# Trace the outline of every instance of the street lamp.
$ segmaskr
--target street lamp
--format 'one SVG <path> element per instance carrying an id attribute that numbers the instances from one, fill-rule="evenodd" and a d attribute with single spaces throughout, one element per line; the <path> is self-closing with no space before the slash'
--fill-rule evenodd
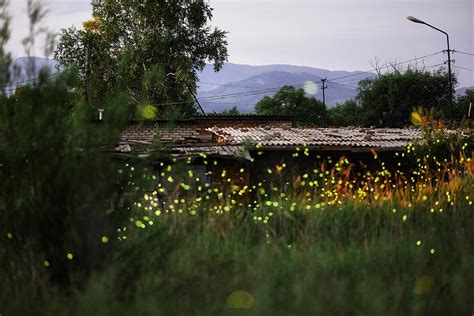
<path id="1" fill-rule="evenodd" d="M 451 125 L 453 125 L 454 116 L 453 109 L 453 95 L 452 78 L 451 61 L 450 48 L 449 37 L 448 33 L 425 22 L 412 16 L 408 16 L 407 19 L 412 22 L 416 23 L 423 24 L 436 30 L 446 35 L 447 39 L 447 45 L 448 61 L 448 65 L 449 87 L 450 105 L 451 109 Z"/>

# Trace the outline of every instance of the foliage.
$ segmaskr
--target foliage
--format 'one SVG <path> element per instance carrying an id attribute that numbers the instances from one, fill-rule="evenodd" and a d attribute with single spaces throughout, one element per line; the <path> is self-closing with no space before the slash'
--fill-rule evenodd
<path id="1" fill-rule="evenodd" d="M 212 30 L 209 24 L 212 18 L 212 9 L 206 1 L 171 1 L 165 0 L 141 2 L 126 0 L 92 1 L 93 19 L 84 23 L 84 31 L 72 27 L 62 30 L 60 40 L 55 56 L 62 66 L 74 66 L 79 69 L 84 81 L 87 74 L 92 83 L 90 88 L 94 105 L 100 106 L 106 97 L 117 91 L 127 91 L 129 95 L 136 105 L 149 102 L 157 107 L 159 118 L 178 113 L 182 116 L 194 114 L 196 110 L 189 89 L 196 90 L 197 72 L 203 69 L 207 61 L 214 62 L 214 70 L 219 70 L 228 56 L 227 52 L 226 32 L 216 28 Z M 87 67 L 86 49 L 90 50 L 90 74 Z M 171 72 L 176 76 L 165 76 Z"/>
<path id="2" fill-rule="evenodd" d="M 109 114 L 101 126 L 93 123 L 89 119 L 96 110 L 86 106 L 83 99 L 73 91 L 78 82 L 78 76 L 72 71 L 67 71 L 53 80 L 47 70 L 42 70 L 33 85 L 17 88 L 15 95 L 9 97 L 4 95 L 0 97 L 0 184 L 0 218 L 1 246 L 0 253 L 5 263 L 1 271 L 2 281 L 9 281 L 14 292 L 30 289 L 35 298 L 44 294 L 44 282 L 50 282 L 55 285 L 68 286 L 79 277 L 85 277 L 104 263 L 103 242 L 100 237 L 109 233 L 122 220 L 121 207 L 114 202 L 132 179 L 125 179 L 118 174 L 110 156 L 104 155 L 103 151 L 112 147 L 129 116 L 127 109 L 128 98 L 122 94 L 108 100 Z M 28 11 L 32 30 L 36 29 L 44 12 L 38 2 L 28 1 Z M 0 63 L 8 70 L 11 59 L 4 53 Z M 33 50 L 34 40 L 28 40 L 27 49 Z M 8 37 L 4 32 L 2 45 Z M 1 88 L 8 83 L 3 80 Z M 28 36 L 35 37 L 35 31 Z"/>
<path id="3" fill-rule="evenodd" d="M 357 100 L 361 103 L 363 115 L 362 119 L 365 126 L 401 127 L 409 124 L 409 119 L 412 108 L 422 106 L 428 109 L 433 108 L 440 112 L 444 113 L 445 117 L 449 117 L 449 81 L 446 73 L 440 71 L 433 73 L 415 69 L 409 69 L 403 73 L 397 71 L 392 73 L 382 74 L 378 77 L 365 79 L 359 82 Z"/>
<path id="4" fill-rule="evenodd" d="M 12 58 L 10 53 L 6 51 L 6 43 L 9 41 L 11 33 L 10 26 L 11 17 L 10 17 L 7 9 L 8 5 L 8 0 L 0 0 L 0 62 L 0 88 L 3 96 L 3 88 L 6 86 L 10 79 L 9 77 L 10 73 L 9 68 L 12 62 Z"/>
<path id="5" fill-rule="evenodd" d="M 222 114 L 229 115 L 239 115 L 240 113 L 237 107 L 238 106 L 234 106 L 229 109 L 224 110 L 222 113 Z"/>
<path id="6" fill-rule="evenodd" d="M 467 118 L 470 104 L 474 104 L 474 89 L 467 89 L 464 95 L 460 96 L 456 99 L 455 108 L 454 107 L 455 113 L 455 117 L 459 119 L 462 119 Z M 471 119 L 474 115 L 474 106 L 472 106 L 471 109 Z"/>
<path id="7" fill-rule="evenodd" d="M 126 184 L 125 179 L 120 180 L 109 156 L 102 154 L 103 149 L 115 143 L 116 126 L 123 125 L 122 102 L 118 99 L 108 105 L 110 114 L 107 122 L 100 126 L 89 123 L 90 111 L 70 90 L 76 82 L 73 77 L 65 76 L 56 81 L 46 80 L 44 73 L 35 87 L 24 87 L 15 97 L 2 99 L 0 103 L 0 134 L 2 138 L 0 145 L 0 203 L 2 240 L 9 256 L 8 267 L 10 276 L 16 282 L 36 287 L 42 276 L 51 277 L 53 282 L 64 285 L 70 283 L 70 271 L 81 271 L 86 274 L 101 265 L 104 258 L 100 236 L 109 234 L 117 222 L 115 218 L 121 212 L 110 204 Z M 74 257 L 74 264 L 70 263 L 69 252 Z"/>
<path id="8" fill-rule="evenodd" d="M 323 103 L 313 97 L 306 97 L 304 89 L 296 89 L 291 86 L 284 86 L 272 97 L 266 96 L 257 103 L 255 107 L 255 111 L 257 114 L 268 115 L 283 115 L 294 116 L 298 125 L 323 125 L 325 118 L 325 109 Z"/>
<path id="9" fill-rule="evenodd" d="M 435 115 L 433 109 L 427 110 L 419 106 L 411 115 L 411 120 L 414 125 L 422 129 L 423 137 L 410 146 L 408 150 L 413 152 L 412 158 L 418 161 L 423 160 L 427 166 L 440 169 L 442 162 L 451 161 L 463 161 L 464 157 L 468 157 L 471 151 L 474 147 L 474 135 L 467 130 L 462 128 L 456 129 L 446 130 L 443 121 L 435 119 Z M 436 157 L 431 161 L 431 165 L 427 163 L 427 157 Z"/>
<path id="10" fill-rule="evenodd" d="M 356 101 L 351 99 L 352 100 L 348 100 L 341 104 L 337 104 L 335 107 L 328 109 L 328 120 L 330 125 L 341 126 L 358 126 L 362 124 L 361 117 L 362 119 L 362 108 L 357 105 Z"/>

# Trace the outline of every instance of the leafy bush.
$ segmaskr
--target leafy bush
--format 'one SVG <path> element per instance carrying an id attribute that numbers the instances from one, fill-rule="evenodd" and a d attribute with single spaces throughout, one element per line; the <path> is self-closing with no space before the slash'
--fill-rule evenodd
<path id="1" fill-rule="evenodd" d="M 409 146 L 408 151 L 412 153 L 411 157 L 418 163 L 421 161 L 428 167 L 439 169 L 448 162 L 452 165 L 462 163 L 471 156 L 474 143 L 474 134 L 467 129 L 461 128 L 454 130 L 447 130 L 444 125 L 443 120 L 435 120 L 433 110 L 428 111 L 419 106 L 411 115 L 411 120 L 414 125 L 422 129 L 422 139 Z"/>

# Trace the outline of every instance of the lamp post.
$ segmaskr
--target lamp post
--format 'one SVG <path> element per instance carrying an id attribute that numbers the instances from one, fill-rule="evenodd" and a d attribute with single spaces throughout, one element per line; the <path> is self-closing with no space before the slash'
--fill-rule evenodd
<path id="1" fill-rule="evenodd" d="M 448 65 L 449 87 L 450 107 L 451 113 L 451 125 L 453 125 L 454 116 L 453 107 L 453 95 L 452 78 L 451 61 L 450 48 L 449 37 L 448 33 L 423 21 L 412 16 L 408 16 L 407 19 L 412 22 L 416 23 L 423 24 L 440 32 L 446 35 L 447 39 L 447 45 L 448 61 Z"/>

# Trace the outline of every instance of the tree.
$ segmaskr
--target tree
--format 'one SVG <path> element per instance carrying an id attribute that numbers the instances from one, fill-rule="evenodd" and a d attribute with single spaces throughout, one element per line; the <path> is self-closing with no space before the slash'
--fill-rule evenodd
<path id="1" fill-rule="evenodd" d="M 432 73 L 421 70 L 413 69 L 409 69 L 404 73 L 397 71 L 386 74 L 382 74 L 375 78 L 364 79 L 359 83 L 357 99 L 362 104 L 362 119 L 364 124 L 368 126 L 377 126 L 400 127 L 409 123 L 409 118 L 413 108 L 420 106 L 428 109 L 433 108 L 440 112 L 445 113 L 445 116 L 449 116 L 449 80 L 447 74 L 442 70 Z"/>
<path id="2" fill-rule="evenodd" d="M 305 93 L 303 89 L 296 89 L 291 86 L 284 86 L 272 97 L 266 96 L 257 103 L 255 107 L 256 114 L 269 115 L 286 115 L 295 116 L 298 125 L 323 125 L 325 114 L 325 109 L 323 103 L 313 97 L 306 97 Z"/>
<path id="3" fill-rule="evenodd" d="M 329 124 L 337 126 L 356 126 L 361 125 L 362 109 L 361 107 L 357 105 L 356 100 L 351 99 L 339 104 L 334 107 L 328 110 L 328 118 Z"/>
<path id="4" fill-rule="evenodd" d="M 455 114 L 455 118 L 460 119 L 466 118 L 468 114 L 470 104 L 474 104 L 474 88 L 472 89 L 468 89 L 466 90 L 464 95 L 460 96 L 456 99 L 456 101 L 454 109 Z M 471 119 L 474 115 L 474 108 L 471 107 Z"/>
<path id="5" fill-rule="evenodd" d="M 0 180 L 0 230 L 4 237 L 0 239 L 0 259 L 6 263 L 0 270 L 4 283 L 10 285 L 13 293 L 18 289 L 39 296 L 44 294 L 44 280 L 49 280 L 56 285 L 67 286 L 103 267 L 107 258 L 103 242 L 114 235 L 117 227 L 123 225 L 128 217 L 126 199 L 119 199 L 121 192 L 130 188 L 130 182 L 138 179 L 128 179 L 119 171 L 124 165 L 103 153 L 117 144 L 121 128 L 129 121 L 123 110 L 129 103 L 125 94 L 109 100 L 108 115 L 101 125 L 90 122 L 91 108 L 84 106 L 82 98 L 75 91 L 77 76 L 73 71 L 66 71 L 54 78 L 48 77 L 47 72 L 40 71 L 39 77 L 35 79 L 35 83 L 17 88 L 14 95 L 0 95 Z M 6 1 L 0 0 L 0 61 L 0 67 L 8 70 L 12 59 L 5 48 L 9 35 L 8 23 L 10 18 L 6 9 Z M 28 15 L 30 22 L 30 33 L 24 42 L 27 50 L 32 49 L 37 26 L 46 12 L 38 1 L 28 1 Z M 0 91 L 8 82 L 8 77 L 2 74 L 0 81 Z M 110 247 L 114 244 L 114 239 L 110 238 Z"/>
<path id="6" fill-rule="evenodd" d="M 239 115 L 240 113 L 237 107 L 238 106 L 234 106 L 229 109 L 224 110 L 222 113 L 222 114 L 229 115 Z"/>
<path id="7" fill-rule="evenodd" d="M 62 66 L 73 66 L 80 70 L 85 93 L 88 89 L 93 103 L 99 106 L 107 96 L 119 90 L 127 92 L 138 110 L 144 106 L 153 105 L 157 109 L 156 113 L 160 116 L 179 113 L 182 117 L 196 112 L 190 90 L 196 90 L 197 72 L 203 69 L 207 62 L 213 62 L 215 71 L 220 70 L 228 56 L 227 50 L 226 32 L 208 25 L 212 18 L 212 9 L 206 1 L 167 0 L 147 1 L 119 0 L 94 0 L 92 4 L 93 19 L 84 22 L 84 31 L 72 27 L 62 30 L 55 56 Z M 91 86 L 85 87 L 86 76 Z M 173 76 L 166 75 L 173 72 Z"/>
<path id="8" fill-rule="evenodd" d="M 12 60 L 11 54 L 6 51 L 6 44 L 9 40 L 11 35 L 10 25 L 11 17 L 10 17 L 7 9 L 8 5 L 8 0 L 0 0 L 0 56 L 0 93 L 4 94 L 3 91 L 5 87 L 9 82 L 10 78 L 10 67 Z"/>

